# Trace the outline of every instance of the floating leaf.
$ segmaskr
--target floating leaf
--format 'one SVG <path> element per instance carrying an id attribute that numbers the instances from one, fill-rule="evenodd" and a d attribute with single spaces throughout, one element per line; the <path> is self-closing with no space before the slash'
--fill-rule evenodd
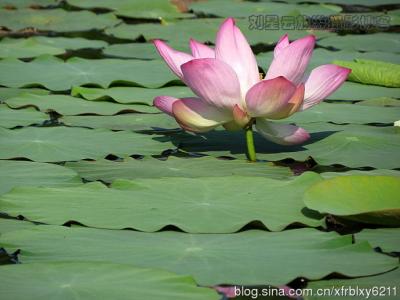
<path id="1" fill-rule="evenodd" d="M 275 161 L 290 158 L 303 161 L 311 157 L 319 164 L 324 165 L 340 164 L 346 166 L 355 168 L 368 166 L 376 168 L 393 169 L 400 167 L 400 139 L 397 130 L 393 127 L 377 127 L 361 125 L 335 125 L 324 123 L 306 123 L 298 125 L 303 127 L 311 133 L 311 139 L 302 145 L 290 146 L 278 145 L 268 141 L 256 133 L 255 140 L 258 158 Z M 188 152 L 193 152 L 217 156 L 230 156 L 245 159 L 245 153 L 246 146 L 243 137 L 243 132 L 228 132 L 221 129 L 206 133 L 195 135 L 184 134 L 174 135 L 173 141 L 181 149 Z"/>
<path id="2" fill-rule="evenodd" d="M 34 28 L 40 31 L 52 31 L 65 32 L 84 31 L 94 29 L 102 29 L 114 26 L 120 22 L 113 14 L 107 14 L 97 15 L 88 11 L 67 11 L 62 9 L 40 10 L 26 9 L 8 10 L 4 9 L 0 11 L 0 25 L 7 28 L 12 31 L 17 31 L 28 28 Z"/>
<path id="3" fill-rule="evenodd" d="M 125 58 L 148 59 L 159 59 L 160 57 L 156 50 L 155 46 L 151 43 L 126 43 L 122 44 L 116 44 L 110 45 L 103 50 L 103 53 L 108 56 L 115 57 Z"/>
<path id="4" fill-rule="evenodd" d="M 31 227 L 35 226 L 35 224 L 30 222 L 14 219 L 10 219 L 0 218 L 0 235 L 17 230 L 28 229 Z"/>
<path id="5" fill-rule="evenodd" d="M 47 112 L 52 111 L 59 113 L 61 115 L 74 115 L 87 114 L 108 115 L 112 115 L 123 112 L 158 112 L 158 109 L 145 105 L 110 103 L 112 102 L 98 101 L 94 102 L 85 100 L 78 98 L 65 95 L 44 95 L 24 94 L 4 101 L 12 108 L 19 108 L 29 106 L 37 107 L 41 111 Z"/>
<path id="6" fill-rule="evenodd" d="M 31 88 L 33 89 L 26 88 L 28 89 L 8 88 L 4 88 L 0 87 L 0 102 L 2 102 L 10 98 L 12 98 L 20 95 L 25 93 L 29 93 L 39 95 L 46 95 L 50 93 L 48 90 L 42 89 L 37 89 Z"/>
<path id="7" fill-rule="evenodd" d="M 0 244 L 5 245 L 8 251 L 23 249 L 19 257 L 22 263 L 66 261 L 107 262 L 129 264 L 140 267 L 151 268 L 162 268 L 180 274 L 192 275 L 198 284 L 210 286 L 219 284 L 262 285 L 269 284 L 275 286 L 283 285 L 299 277 L 305 277 L 313 280 L 320 279 L 333 272 L 353 277 L 372 275 L 391 270 L 398 265 L 398 259 L 377 253 L 365 242 L 352 244 L 351 236 L 340 236 L 333 232 L 323 232 L 313 229 L 302 229 L 288 230 L 277 233 L 261 231 L 246 231 L 234 234 L 191 234 L 169 231 L 154 233 L 144 233 L 132 231 L 121 231 L 45 225 L 40 225 L 30 229 L 16 231 L 0 235 Z"/>
<path id="8" fill-rule="evenodd" d="M 172 1 L 158 0 L 146 1 L 148 0 L 120 0 L 116 1 L 110 0 L 69 0 L 67 1 L 70 5 L 81 8 L 90 9 L 100 8 L 112 10 L 117 16 L 144 19 L 156 19 L 158 20 L 162 18 L 177 18 L 192 17 L 192 14 L 183 13 L 179 11 Z"/>
<path id="9" fill-rule="evenodd" d="M 355 103 L 358 105 L 369 106 L 388 106 L 399 107 L 400 105 L 400 101 L 397 99 L 386 97 L 382 97 L 378 98 L 375 98 Z"/>
<path id="10" fill-rule="evenodd" d="M 174 119 L 164 114 L 121 114 L 123 115 L 109 116 L 68 116 L 59 118 L 58 121 L 68 126 L 72 126 L 92 128 L 104 128 L 114 130 L 127 130 L 143 132 L 161 132 L 159 133 L 182 131 Z"/>
<path id="11" fill-rule="evenodd" d="M 283 120 L 285 122 L 303 123 L 326 122 L 332 122 L 342 124 L 361 124 L 384 123 L 391 124 L 397 120 L 400 116 L 400 108 L 371 107 L 349 104 L 336 104 L 322 103 L 303 112 L 297 113 L 287 119 Z"/>
<path id="12" fill-rule="evenodd" d="M 20 87 L 36 85 L 40 85 L 55 91 L 69 90 L 74 85 L 95 84 L 101 87 L 105 88 L 113 83 L 120 82 L 154 88 L 160 87 L 177 78 L 165 67 L 160 67 L 160 61 L 149 61 L 109 59 L 91 60 L 78 58 L 74 57 L 65 62 L 63 60 L 49 56 L 42 56 L 31 62 L 22 62 L 16 59 L 5 59 L 0 61 L 0 84 L 9 87 Z"/>
<path id="13" fill-rule="evenodd" d="M 26 126 L 36 124 L 40 124 L 50 119 L 48 118 L 50 117 L 43 113 L 39 112 L 33 108 L 22 109 L 16 110 L 10 108 L 6 105 L 0 104 L 0 127 L 13 128 L 19 126 Z"/>
<path id="14" fill-rule="evenodd" d="M 375 169 L 366 171 L 358 170 L 354 170 L 343 172 L 324 172 L 320 174 L 322 177 L 327 178 L 331 178 L 339 176 L 358 175 L 365 175 L 372 176 L 376 175 L 393 176 L 400 176 L 400 171 L 396 170 L 380 169 Z"/>
<path id="15" fill-rule="evenodd" d="M 123 24 L 106 30 L 106 33 L 115 37 L 126 39 L 134 40 L 143 35 L 147 42 L 159 38 L 170 41 L 173 46 L 179 49 L 188 51 L 189 38 L 193 38 L 202 42 L 214 42 L 217 31 L 224 19 L 208 18 L 176 20 L 165 24 L 143 24 L 131 25 Z M 249 19 L 237 19 L 236 23 L 241 29 L 251 45 L 260 44 L 265 44 L 272 45 L 276 43 L 282 35 L 288 32 L 284 29 L 278 30 L 265 30 L 249 29 Z M 306 30 L 290 30 L 290 39 L 296 39 L 307 35 L 311 33 Z M 320 38 L 330 36 L 336 36 L 336 34 L 326 31 L 313 30 L 313 34 Z M 175 34 L 179 31 L 179 35 Z"/>
<path id="16" fill-rule="evenodd" d="M 316 290 L 325 291 L 327 295 L 331 290 L 331 296 L 329 296 L 329 300 L 338 300 L 343 299 L 344 293 L 353 299 L 377 299 L 381 298 L 385 299 L 394 300 L 398 299 L 398 286 L 400 274 L 400 268 L 396 269 L 380 275 L 353 279 L 337 279 L 312 282 L 306 287 L 313 290 L 315 295 L 317 295 Z M 327 299 L 327 297 L 307 295 L 304 300 L 320 300 Z M 342 294 L 341 291 L 345 291 Z"/>
<path id="17" fill-rule="evenodd" d="M 400 252 L 400 238 L 399 240 L 400 229 L 396 228 L 380 228 L 378 229 L 364 229 L 360 232 L 355 235 L 356 241 L 361 241 L 365 240 L 369 242 L 373 247 L 379 247 L 382 251 L 387 252 Z"/>
<path id="18" fill-rule="evenodd" d="M 34 162 L 20 161 L 14 161 L 0 160 L 0 194 L 6 193 L 15 187 L 22 186 L 37 186 L 51 187 L 55 186 L 60 187 L 65 187 L 78 185 L 82 183 L 80 178 L 75 171 L 55 164 L 38 163 Z"/>
<path id="19" fill-rule="evenodd" d="M 8 8 L 12 7 L 14 8 L 35 7 L 44 7 L 57 5 L 59 4 L 59 0 L 0 0 L 0 7 L 4 8 Z"/>
<path id="20" fill-rule="evenodd" d="M 342 176 L 322 181 L 311 187 L 304 195 L 304 201 L 307 206 L 322 213 L 327 213 L 367 223 L 381 224 L 386 225 L 400 225 L 400 178 L 392 176 L 355 176 Z"/>
<path id="21" fill-rule="evenodd" d="M 138 87 L 114 87 L 106 89 L 90 88 L 77 86 L 72 88 L 71 94 L 74 96 L 80 96 L 88 100 L 113 100 L 120 103 L 129 104 L 143 104 L 152 105 L 155 97 L 162 95 L 168 95 L 173 96 L 178 98 L 191 97 L 194 95 L 190 89 L 186 87 L 182 86 L 174 86 L 161 88 L 157 89 L 153 89 Z"/>
<path id="22" fill-rule="evenodd" d="M 368 85 L 352 82 L 345 82 L 339 89 L 326 99 L 339 100 L 363 100 L 372 99 L 380 97 L 392 97 L 397 98 L 400 94 L 400 88 L 391 88 L 380 86 L 376 86 Z"/>
<path id="23" fill-rule="evenodd" d="M 268 4 L 260 2 L 244 2 L 220 0 L 215 0 L 213 1 L 191 3 L 190 7 L 196 14 L 203 14 L 221 17 L 228 17 L 247 18 L 254 15 L 256 13 L 259 15 L 287 16 L 314 15 L 331 15 L 341 11 L 341 7 L 332 5 L 331 6 L 313 5 L 297 5 L 284 3 L 268 2 Z M 281 24 L 280 28 L 290 30 L 290 26 L 286 28 Z M 288 19 L 287 23 L 291 22 Z M 271 28 L 273 31 L 275 28 Z"/>
<path id="24" fill-rule="evenodd" d="M 51 38 L 45 37 L 32 37 L 25 39 L 16 39 L 4 38 L 0 43 L 0 57 L 3 58 L 7 57 L 18 58 L 27 58 L 39 56 L 44 54 L 55 55 L 59 55 L 64 53 L 68 50 L 74 50 L 88 48 L 103 48 L 108 44 L 103 41 L 89 40 L 81 38 L 73 38 L 55 37 Z"/>
<path id="25" fill-rule="evenodd" d="M 376 33 L 374 34 L 353 35 L 341 36 L 334 36 L 328 37 L 318 42 L 319 45 L 326 47 L 333 47 L 337 49 L 347 50 L 364 51 L 376 51 L 400 53 L 400 44 L 399 44 L 395 34 L 391 33 Z"/>
<path id="26" fill-rule="evenodd" d="M 307 173 L 291 181 L 282 181 L 261 177 L 244 177 L 238 176 L 186 178 L 137 179 L 131 182 L 126 180 L 114 182 L 111 189 L 100 186 L 87 186 L 67 188 L 16 188 L 9 193 L 0 197 L 0 210 L 11 216 L 22 215 L 29 220 L 54 225 L 61 225 L 73 220 L 90 227 L 116 229 L 131 228 L 142 231 L 151 232 L 157 231 L 169 225 L 175 226 L 186 232 L 195 233 L 234 233 L 253 221 L 259 221 L 272 231 L 279 231 L 291 224 L 303 224 L 316 227 L 322 225 L 321 216 L 304 208 L 301 196 L 307 188 L 322 179 L 316 173 Z"/>
<path id="27" fill-rule="evenodd" d="M 353 69 L 349 76 L 348 80 L 358 82 L 365 84 L 379 85 L 389 87 L 400 87 L 400 65 L 377 61 L 356 59 L 354 62 L 342 61 L 337 60 L 333 62 L 338 65 Z"/>
<path id="28" fill-rule="evenodd" d="M 240 160 L 222 160 L 209 157 L 205 157 L 186 159 L 174 157 L 170 156 L 167 160 L 162 161 L 152 158 L 147 158 L 140 160 L 128 159 L 122 162 L 113 162 L 105 160 L 72 162 L 65 165 L 78 172 L 81 177 L 91 181 L 98 180 L 106 182 L 111 182 L 117 179 L 157 178 L 166 177 L 183 177 L 187 178 L 228 176 L 232 175 L 249 176 L 259 176 L 278 179 L 287 179 L 291 174 L 290 169 L 282 167 L 273 166 L 272 164 L 262 163 L 255 164 Z"/>
<path id="29" fill-rule="evenodd" d="M 103 158 L 110 154 L 116 155 L 122 157 L 137 154 L 145 155 L 158 154 L 172 147 L 168 140 L 159 136 L 153 136 L 124 131 L 114 132 L 103 129 L 68 128 L 66 127 L 51 127 L 35 128 L 31 127 L 12 130 L 4 129 L 0 127 L 0 159 L 6 159 L 22 157 L 41 162 L 73 161 L 83 159 L 96 159 Z"/>
<path id="30" fill-rule="evenodd" d="M 152 269 L 144 269 L 122 264 L 116 264 L 92 262 L 58 262 L 52 263 L 29 264 L 1 266 L 0 271 L 1 280 L 0 285 L 3 299 L 58 299 L 62 300 L 83 299 L 99 299 L 99 296 L 110 299 L 140 299 L 159 300 L 162 294 L 162 299 L 171 300 L 217 300 L 221 297 L 212 289 L 197 287 L 192 278 L 185 276 L 180 276 L 169 272 Z M 24 288 L 15 288 L 15 282 L 23 282 Z"/>

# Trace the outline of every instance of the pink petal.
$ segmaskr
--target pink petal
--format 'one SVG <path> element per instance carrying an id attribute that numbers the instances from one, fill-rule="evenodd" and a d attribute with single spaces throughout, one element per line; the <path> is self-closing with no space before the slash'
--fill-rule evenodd
<path id="1" fill-rule="evenodd" d="M 179 124 L 185 129 L 189 131 L 198 132 L 204 132 L 209 131 L 222 124 L 228 122 L 232 120 L 231 114 L 227 111 L 222 111 L 199 98 L 183 98 L 174 102 L 172 108 L 174 117 Z"/>
<path id="2" fill-rule="evenodd" d="M 289 44 L 289 45 L 278 51 L 279 55 L 276 55 L 273 60 L 268 71 L 265 79 L 270 79 L 275 78 L 279 76 L 283 76 L 297 85 L 301 82 L 305 71 L 307 67 L 312 54 L 315 43 L 315 38 L 312 34 L 303 38 L 297 40 Z"/>
<path id="3" fill-rule="evenodd" d="M 247 112 L 252 117 L 264 117 L 269 118 L 280 113 L 287 105 L 289 101 L 296 91 L 296 86 L 282 76 L 268 80 L 264 80 L 258 83 L 251 88 L 246 95 Z"/>
<path id="4" fill-rule="evenodd" d="M 192 55 L 196 58 L 215 58 L 215 53 L 214 49 L 213 49 L 208 46 L 197 41 L 191 38 L 189 44 L 191 49 Z"/>
<path id="5" fill-rule="evenodd" d="M 292 125 L 288 124 L 284 124 L 272 122 L 265 120 L 266 119 L 257 118 L 256 122 L 256 126 L 257 130 L 262 136 L 271 141 L 278 144 L 285 145 L 293 145 L 302 143 L 311 137 L 310 136 L 309 133 L 302 128 Z"/>
<path id="6" fill-rule="evenodd" d="M 164 42 L 160 40 L 154 40 L 154 44 L 157 50 L 169 67 L 178 77 L 182 79 L 183 75 L 182 76 L 181 65 L 193 59 L 194 58 L 190 55 L 186 53 L 175 50 L 169 46 Z"/>
<path id="7" fill-rule="evenodd" d="M 171 116 L 173 116 L 172 110 L 172 106 L 175 101 L 179 100 L 178 98 L 167 96 L 156 96 L 153 101 L 153 105 L 158 108 L 158 109 Z"/>
<path id="8" fill-rule="evenodd" d="M 274 49 L 274 57 L 276 57 L 280 54 L 283 49 L 289 45 L 289 41 L 287 33 L 280 38 L 280 39 Z"/>
<path id="9" fill-rule="evenodd" d="M 350 69 L 332 64 L 326 64 L 313 69 L 310 75 L 305 84 L 305 95 L 303 104 L 301 108 L 303 110 L 307 109 L 321 102 L 325 98 L 329 96 L 341 86 L 347 78 L 351 71 Z"/>
<path id="10" fill-rule="evenodd" d="M 239 81 L 236 74 L 230 66 L 220 60 L 209 58 L 205 58 L 201 59 L 195 59 L 182 65 L 181 67 L 186 84 L 192 89 L 194 93 L 211 105 L 221 108 L 227 108 L 232 109 L 233 106 L 241 101 Z"/>
<path id="11" fill-rule="evenodd" d="M 247 112 L 242 109 L 237 103 L 234 107 L 232 112 L 235 123 L 241 128 L 243 128 L 250 122 L 250 118 L 247 113 Z"/>
<path id="12" fill-rule="evenodd" d="M 280 111 L 275 114 L 269 116 L 269 120 L 270 119 L 276 120 L 286 118 L 298 111 L 303 103 L 304 98 L 305 88 L 304 84 L 300 84 L 296 89 L 296 90 L 290 99 L 285 106 Z"/>
<path id="13" fill-rule="evenodd" d="M 225 62 L 233 68 L 239 79 L 242 95 L 244 96 L 249 88 L 259 81 L 259 73 L 257 63 L 254 55 L 246 39 L 237 26 L 236 26 L 233 18 L 228 18 L 222 24 L 217 34 L 215 51 L 216 53 L 216 58 Z"/>

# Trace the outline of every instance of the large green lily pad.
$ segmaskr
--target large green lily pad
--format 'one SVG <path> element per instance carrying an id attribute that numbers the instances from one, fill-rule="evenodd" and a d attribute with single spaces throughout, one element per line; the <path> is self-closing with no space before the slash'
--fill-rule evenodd
<path id="1" fill-rule="evenodd" d="M 336 125 L 324 123 L 305 123 L 298 125 L 303 127 L 311 133 L 311 139 L 302 145 L 292 146 L 281 146 L 268 141 L 259 135 L 255 133 L 255 141 L 258 158 L 275 161 L 290 158 L 303 161 L 311 157 L 318 163 L 322 165 L 339 164 L 355 168 L 368 166 L 376 168 L 393 169 L 400 167 L 400 137 L 398 131 L 393 127 L 377 127 L 361 125 Z M 230 156 L 245 159 L 246 146 L 243 132 L 229 132 L 222 130 L 216 130 L 211 132 L 198 135 L 180 134 L 174 136 L 174 142 L 180 149 L 190 152 L 194 152 L 216 156 Z"/>
<path id="2" fill-rule="evenodd" d="M 365 175 L 372 176 L 376 175 L 393 176 L 400 176 L 400 171 L 396 170 L 380 169 L 375 169 L 371 170 L 352 170 L 344 172 L 324 172 L 319 174 L 324 178 L 330 178 L 339 176 L 358 175 Z"/>
<path id="3" fill-rule="evenodd" d="M 35 224 L 31 222 L 14 219 L 10 219 L 0 218 L 0 235 L 1 235 L 7 232 L 11 232 L 17 230 L 27 229 L 31 227 L 35 226 Z"/>
<path id="4" fill-rule="evenodd" d="M 17 110 L 9 108 L 8 105 L 0 104 L 0 127 L 13 128 L 19 126 L 26 126 L 34 124 L 41 124 L 47 120 L 49 120 L 49 116 L 41 112 L 39 112 L 33 108 L 21 109 Z"/>
<path id="5" fill-rule="evenodd" d="M 123 112 L 158 112 L 158 109 L 146 105 L 113 103 L 105 101 L 89 101 L 79 98 L 63 95 L 46 95 L 25 94 L 9 99 L 5 101 L 11 108 L 18 108 L 30 106 L 36 107 L 41 111 L 46 112 L 53 111 L 58 113 L 61 115 L 76 115 L 85 114 L 108 115 L 112 115 Z"/>
<path id="6" fill-rule="evenodd" d="M 145 158 L 141 160 L 127 159 L 122 162 L 114 162 L 106 160 L 88 161 L 83 161 L 67 163 L 66 166 L 78 172 L 81 177 L 91 181 L 98 180 L 106 182 L 111 182 L 117 179 L 158 178 L 165 177 L 183 177 L 187 178 L 228 176 L 232 175 L 249 176 L 259 176 L 278 179 L 287 179 L 293 173 L 287 168 L 274 166 L 267 163 L 249 163 L 243 160 L 222 160 L 209 157 L 203 157 L 187 159 L 183 158 L 171 157 L 164 161 L 153 158 Z"/>
<path id="7" fill-rule="evenodd" d="M 336 60 L 351 60 L 360 59 L 381 60 L 386 62 L 400 64 L 400 55 L 390 52 L 375 51 L 369 52 L 360 52 L 353 50 L 348 50 L 332 51 L 322 48 L 316 48 L 313 52 L 312 57 L 309 63 L 308 70 L 309 71 L 321 65 L 331 63 Z M 273 50 L 268 52 L 262 52 L 257 54 L 256 58 L 259 65 L 265 70 L 267 70 L 273 58 Z M 290 32 L 288 37 L 291 37 Z"/>
<path id="8" fill-rule="evenodd" d="M 374 34 L 355 35 L 339 36 L 334 36 L 326 38 L 318 42 L 319 45 L 326 47 L 332 47 L 338 49 L 344 50 L 369 51 L 378 51 L 400 53 L 400 44 L 394 33 L 376 33 Z"/>
<path id="9" fill-rule="evenodd" d="M 394 107 L 372 107 L 349 104 L 336 104 L 322 103 L 303 112 L 294 114 L 289 118 L 282 121 L 285 122 L 303 123 L 326 122 L 332 122 L 340 124 L 361 124 L 384 123 L 393 124 L 400 116 L 400 108 Z"/>
<path id="10" fill-rule="evenodd" d="M 70 128 L 64 127 L 49 127 L 35 128 L 31 127 L 12 130 L 4 129 L 0 127 L 0 159 L 6 159 L 22 157 L 30 159 L 34 161 L 45 162 L 71 161 L 83 159 L 96 159 L 103 158 L 110 154 L 123 157 L 135 154 L 147 155 L 154 154 L 160 154 L 162 151 L 173 147 L 171 143 L 165 138 L 158 136 L 153 136 L 124 131 L 114 132 L 103 129 Z"/>
<path id="11" fill-rule="evenodd" d="M 92 88 L 76 86 L 72 88 L 71 94 L 74 96 L 80 96 L 88 100 L 112 100 L 116 102 L 127 104 L 142 104 L 153 105 L 153 99 L 158 96 L 163 95 L 174 96 L 172 97 L 181 98 L 190 97 L 194 95 L 190 89 L 184 86 L 173 86 L 156 89 L 152 89 L 139 87 L 113 87 L 106 89 Z"/>
<path id="12" fill-rule="evenodd" d="M 27 28 L 34 28 L 39 31 L 48 31 L 69 32 L 84 31 L 94 29 L 102 29 L 116 25 L 121 22 L 112 14 L 107 14 L 97 15 L 88 11 L 76 11 L 72 12 L 61 9 L 42 10 L 24 9 L 11 10 L 3 9 L 0 12 L 0 25 L 7 28 L 12 31 L 18 31 Z"/>
<path id="13" fill-rule="evenodd" d="M 145 19 L 164 19 L 177 18 L 192 17 L 192 14 L 182 13 L 179 8 L 183 9 L 186 7 L 179 7 L 175 5 L 173 1 L 157 0 L 148 1 L 146 0 L 137 0 L 133 1 L 129 0 L 120 0 L 116 1 L 110 0 L 68 0 L 67 2 L 71 5 L 76 7 L 89 9 L 100 8 L 112 10 L 117 16 Z"/>
<path id="14" fill-rule="evenodd" d="M 379 228 L 377 229 L 364 229 L 360 232 L 355 235 L 356 240 L 359 241 L 367 240 L 373 247 L 379 247 L 382 251 L 387 252 L 400 252 L 400 239 L 398 238 L 400 234 L 400 229 L 396 228 Z"/>
<path id="15" fill-rule="evenodd" d="M 380 97 L 389 97 L 398 98 L 400 94 L 400 88 L 391 88 L 380 86 L 366 85 L 358 83 L 352 82 L 345 82 L 339 89 L 326 99 L 339 100 L 365 100 L 372 99 Z"/>
<path id="16" fill-rule="evenodd" d="M 370 106 L 380 106 L 399 107 L 400 105 L 400 101 L 397 99 L 392 98 L 388 97 L 378 97 L 380 98 L 375 98 L 362 101 L 356 103 L 357 105 Z"/>
<path id="17" fill-rule="evenodd" d="M 64 53 L 68 50 L 73 50 L 89 48 L 103 48 L 108 44 L 104 41 L 90 40 L 79 38 L 73 38 L 55 37 L 51 38 L 47 37 L 32 37 L 25 39 L 16 39 L 4 38 L 0 43 L 0 57 L 3 58 L 9 57 L 16 58 L 29 58 L 39 56 L 44 54 L 55 55 L 59 55 Z"/>
<path id="18" fill-rule="evenodd" d="M 357 59 L 354 61 L 344 61 L 338 60 L 334 61 L 335 64 L 346 67 L 352 69 L 352 71 L 349 75 L 348 80 L 362 83 L 363 84 L 377 85 L 389 87 L 400 87 L 400 64 L 395 64 L 379 61 L 371 60 Z"/>
<path id="19" fill-rule="evenodd" d="M 76 85 L 93 84 L 104 88 L 108 87 L 113 83 L 126 83 L 132 85 L 137 85 L 154 88 L 160 87 L 176 79 L 175 75 L 172 74 L 167 67 L 162 66 L 160 61 L 121 60 L 115 59 L 107 59 L 91 60 L 74 57 L 65 62 L 63 60 L 49 56 L 41 56 L 31 62 L 22 62 L 16 59 L 5 59 L 0 62 L 0 84 L 9 87 L 21 87 L 38 85 L 46 87 L 48 89 L 58 91 L 67 90 Z"/>
<path id="20" fill-rule="evenodd" d="M 134 40 L 143 35 L 147 42 L 157 38 L 167 40 L 171 43 L 171 45 L 180 49 L 188 49 L 189 39 L 192 38 L 202 42 L 214 42 L 217 31 L 224 19 L 206 18 L 200 18 L 196 19 L 188 19 L 172 21 L 165 24 L 142 24 L 132 25 L 122 24 L 116 27 L 107 29 L 106 33 L 119 38 Z M 284 29 L 276 30 L 265 30 L 249 29 L 249 19 L 238 19 L 236 23 L 241 29 L 251 45 L 262 44 L 272 45 L 276 43 L 282 35 L 288 32 Z M 336 34 L 327 31 L 309 30 L 290 30 L 290 38 L 293 39 L 299 38 L 309 34 L 314 34 L 319 38 L 330 36 L 335 36 Z"/>
<path id="21" fill-rule="evenodd" d="M 125 58 L 148 59 L 159 59 L 160 57 L 153 43 L 126 43 L 122 44 L 116 44 L 110 45 L 103 50 L 103 53 L 108 56 L 120 58 Z"/>
<path id="22" fill-rule="evenodd" d="M 304 195 L 304 201 L 307 207 L 321 212 L 344 217 L 362 222 L 387 225 L 400 225 L 400 178 L 393 176 L 355 176 L 342 176 L 322 181 L 316 184 L 306 191 Z"/>
<path id="23" fill-rule="evenodd" d="M 162 268 L 180 274 L 192 275 L 199 285 L 233 284 L 248 285 L 268 285 L 279 286 L 285 284 L 300 276 L 314 280 L 322 278 L 333 272 L 353 277 L 371 275 L 391 270 L 397 266 L 399 260 L 374 252 L 367 242 L 352 244 L 351 236 L 340 236 L 333 232 L 323 232 L 313 229 L 305 229 L 289 230 L 277 233 L 261 231 L 246 231 L 234 234 L 191 234 L 169 231 L 150 233 L 82 228 L 69 228 L 58 226 L 40 225 L 29 229 L 5 233 L 0 236 L 0 243 L 9 251 L 22 248 L 20 259 L 22 263 L 65 261 L 108 262 L 130 264 L 141 267 Z"/>
<path id="24" fill-rule="evenodd" d="M 0 194 L 3 194 L 11 190 L 12 188 L 20 186 L 53 187 L 55 186 L 60 187 L 66 187 L 78 185 L 82 183 L 81 179 L 75 171 L 55 164 L 38 163 L 34 162 L 5 160 L 0 160 Z"/>
<path id="25" fill-rule="evenodd" d="M 305 209 L 302 200 L 302 195 L 307 188 L 322 179 L 316 173 L 307 173 L 291 181 L 281 181 L 262 177 L 238 176 L 186 178 L 140 179 L 115 181 L 110 189 L 101 184 L 91 184 L 79 187 L 65 188 L 15 188 L 9 193 L 0 197 L 0 210 L 11 216 L 22 215 L 29 220 L 48 224 L 61 225 L 72 220 L 91 227 L 116 229 L 129 228 L 149 232 L 157 231 L 169 225 L 175 226 L 186 232 L 195 233 L 234 233 L 253 221 L 259 221 L 272 231 L 279 231 L 291 224 L 303 224 L 316 227 L 323 225 L 322 217 L 314 212 Z"/>
<path id="26" fill-rule="evenodd" d="M 181 131 L 178 125 L 174 119 L 164 114 L 144 114 L 133 113 L 129 114 L 125 114 L 112 116 L 66 116 L 58 119 L 60 122 L 68 126 L 72 126 L 94 128 L 104 128 L 114 130 L 128 130 L 153 133 L 154 132 L 177 132 Z M 151 109 L 149 106 L 147 109 Z"/>
<path id="27" fill-rule="evenodd" d="M 90 299 L 99 299 L 99 297 L 110 299 L 140 299 L 159 300 L 162 294 L 162 299 L 171 300 L 183 299 L 188 300 L 217 300 L 221 297 L 212 289 L 197 287 L 193 279 L 189 277 L 176 275 L 169 272 L 152 269 L 137 268 L 123 264 L 119 264 L 84 262 L 61 262 L 56 263 L 46 263 L 0 266 L 2 298 L 6 300 L 39 299 L 58 299 L 63 300 Z M 19 289 L 14 285 L 18 282 L 22 282 L 24 287 Z"/>
<path id="28" fill-rule="evenodd" d="M 53 6 L 58 5 L 59 1 L 60 0 L 0 0 L 0 7 L 5 8 L 5 7 L 9 8 L 11 7 L 15 8 L 34 7 L 42 7 Z"/>
<path id="29" fill-rule="evenodd" d="M 14 88 L 8 88 L 0 87 L 0 102 L 4 102 L 6 100 L 20 95 L 26 93 L 41 95 L 46 95 L 50 93 L 49 91 L 44 89 L 28 88 L 24 89 Z"/>
<path id="30" fill-rule="evenodd" d="M 315 295 L 317 290 L 323 291 L 325 290 L 327 295 L 331 291 L 329 299 L 336 300 L 344 299 L 345 292 L 352 299 L 385 299 L 394 300 L 398 299 L 399 280 L 400 274 L 400 268 L 396 269 L 380 275 L 354 279 L 340 279 L 311 282 L 307 287 L 313 290 Z M 313 296 L 307 295 L 304 300 L 320 300 L 327 299 L 327 297 L 317 296 Z"/>

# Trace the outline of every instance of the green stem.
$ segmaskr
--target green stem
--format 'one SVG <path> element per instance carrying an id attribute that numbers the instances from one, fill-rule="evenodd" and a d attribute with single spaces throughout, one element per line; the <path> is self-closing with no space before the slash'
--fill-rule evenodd
<path id="1" fill-rule="evenodd" d="M 247 157 L 250 162 L 255 162 L 256 160 L 256 153 L 254 143 L 253 133 L 252 128 L 252 124 L 249 125 L 249 126 L 245 128 L 246 141 L 247 145 Z"/>

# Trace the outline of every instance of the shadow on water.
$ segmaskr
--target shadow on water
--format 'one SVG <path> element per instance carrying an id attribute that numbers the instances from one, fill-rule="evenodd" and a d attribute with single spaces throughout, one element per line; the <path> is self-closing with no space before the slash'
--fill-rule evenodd
<path id="1" fill-rule="evenodd" d="M 246 143 L 244 135 L 242 131 L 233 132 L 222 130 L 217 130 L 206 133 L 198 134 L 191 134 L 184 132 L 171 135 L 171 140 L 174 145 L 183 151 L 192 152 L 221 152 L 221 154 L 227 154 L 223 152 L 227 152 L 232 155 L 243 154 L 246 148 Z M 264 154 L 262 153 L 268 154 L 286 152 L 298 152 L 307 150 L 307 145 L 323 140 L 337 131 L 330 130 L 311 133 L 311 138 L 305 143 L 301 145 L 285 146 L 276 144 L 265 139 L 258 133 L 254 131 L 254 137 L 257 153 Z"/>

